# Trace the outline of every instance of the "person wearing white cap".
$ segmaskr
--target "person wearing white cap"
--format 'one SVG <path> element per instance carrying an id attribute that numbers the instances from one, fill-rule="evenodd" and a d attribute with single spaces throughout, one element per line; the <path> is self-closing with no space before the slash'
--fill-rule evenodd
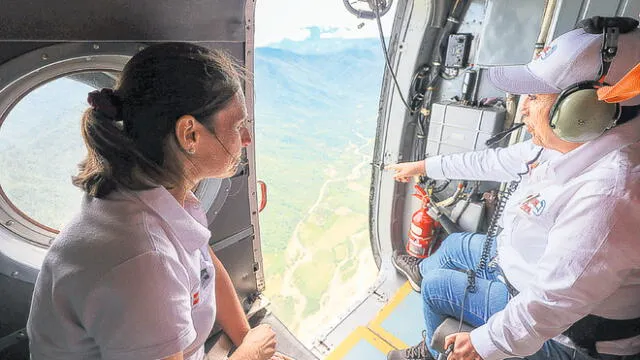
<path id="1" fill-rule="evenodd" d="M 635 116 L 640 99 L 635 98 L 619 104 L 599 102 L 595 91 L 603 82 L 614 84 L 640 62 L 640 31 L 635 20 L 624 18 L 594 18 L 579 28 L 556 38 L 528 65 L 490 68 L 489 77 L 494 86 L 511 93 L 524 95 L 521 114 L 532 139 L 508 147 L 428 158 L 424 161 L 389 165 L 396 180 L 406 182 L 414 175 L 425 174 L 434 179 L 462 179 L 511 182 L 510 193 L 499 225 L 503 228 L 492 244 L 483 234 L 451 234 L 433 255 L 420 262 L 405 255 L 394 255 L 393 264 L 419 287 L 423 297 L 426 332 L 422 343 L 410 348 L 388 353 L 389 360 L 438 358 L 439 353 L 430 347 L 433 331 L 447 317 L 461 318 L 475 329 L 446 336 L 447 360 L 493 360 L 517 357 L 529 359 L 636 359 L 640 351 L 640 122 Z"/>

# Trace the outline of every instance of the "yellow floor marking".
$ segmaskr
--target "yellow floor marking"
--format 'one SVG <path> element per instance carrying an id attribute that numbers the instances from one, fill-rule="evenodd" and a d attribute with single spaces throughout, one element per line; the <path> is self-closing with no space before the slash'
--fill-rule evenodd
<path id="1" fill-rule="evenodd" d="M 402 349 L 410 346 L 383 328 L 382 323 L 386 320 L 388 316 L 392 314 L 395 309 L 413 290 L 409 282 L 406 282 L 396 293 L 386 305 L 381 309 L 373 320 L 369 323 L 368 328 L 376 334 L 385 340 L 397 349 Z"/>
<path id="2" fill-rule="evenodd" d="M 365 327 L 358 327 L 342 341 L 342 343 L 335 348 L 324 360 L 337 360 L 342 359 L 349 354 L 349 353 L 362 339 L 372 345 L 381 352 L 381 356 L 383 357 L 390 351 L 395 349 L 392 346 Z"/>

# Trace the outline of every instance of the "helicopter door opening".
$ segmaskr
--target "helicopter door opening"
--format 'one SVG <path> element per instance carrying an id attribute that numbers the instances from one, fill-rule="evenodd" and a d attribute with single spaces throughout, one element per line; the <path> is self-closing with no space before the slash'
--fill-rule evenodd
<path id="1" fill-rule="evenodd" d="M 384 59 L 377 35 L 376 23 L 365 24 L 346 11 L 341 1 L 320 2 L 308 1 L 265 1 L 256 4 L 255 88 L 256 94 L 256 153 L 257 175 L 269 185 L 269 204 L 260 214 L 261 240 L 265 265 L 266 296 L 271 304 L 271 309 L 304 344 L 312 348 L 318 338 L 348 316 L 354 307 L 370 294 L 378 276 L 370 239 L 368 205 L 375 126 L 384 65 Z M 284 10 L 296 15 L 283 24 L 279 14 Z M 389 14 L 383 21 L 387 30 L 393 19 Z"/>

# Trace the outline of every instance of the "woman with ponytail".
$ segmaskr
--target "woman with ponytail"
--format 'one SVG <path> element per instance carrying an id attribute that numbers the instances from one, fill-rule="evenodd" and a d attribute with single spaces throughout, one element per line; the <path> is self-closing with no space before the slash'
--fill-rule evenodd
<path id="1" fill-rule="evenodd" d="M 88 152 L 72 182 L 85 192 L 81 210 L 61 231 L 48 252 L 36 282 L 27 328 L 32 359 L 179 359 L 205 360 L 204 343 L 216 321 L 237 347 L 230 359 L 275 359 L 275 334 L 267 325 L 250 328 L 228 274 L 209 246 L 210 232 L 205 214 L 191 190 L 201 179 L 230 177 L 238 170 L 242 151 L 252 141 L 246 125 L 247 112 L 241 86 L 241 69 L 225 54 L 189 43 L 167 43 L 150 46 L 138 53 L 127 63 L 115 88 L 95 91 L 88 95 L 89 106 L 82 118 L 82 135 Z"/>

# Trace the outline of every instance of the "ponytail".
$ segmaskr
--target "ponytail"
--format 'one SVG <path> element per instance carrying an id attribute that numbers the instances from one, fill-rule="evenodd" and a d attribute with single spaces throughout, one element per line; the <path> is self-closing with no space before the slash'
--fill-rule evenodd
<path id="1" fill-rule="evenodd" d="M 120 186 L 133 190 L 143 190 L 162 185 L 170 188 L 177 185 L 181 179 L 179 175 L 172 176 L 172 172 L 163 172 L 160 165 L 148 160 L 137 148 L 132 140 L 124 132 L 121 117 L 122 112 L 121 102 L 112 89 L 103 89 L 89 93 L 88 101 L 91 106 L 83 115 L 81 123 L 81 131 L 87 150 L 87 156 L 79 165 L 79 174 L 72 178 L 73 184 L 81 189 L 92 197 L 103 198 Z"/>

